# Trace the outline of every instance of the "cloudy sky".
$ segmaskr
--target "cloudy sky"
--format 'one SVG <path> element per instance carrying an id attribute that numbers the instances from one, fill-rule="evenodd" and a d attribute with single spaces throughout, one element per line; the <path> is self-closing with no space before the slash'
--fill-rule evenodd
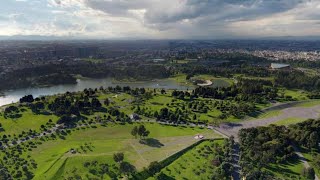
<path id="1" fill-rule="evenodd" d="M 53 36 L 66 36 L 84 38 L 102 38 L 106 39 L 119 38 L 164 38 L 168 39 L 181 38 L 213 38 L 291 36 L 320 36 L 320 0 L 0 0 L 0 35 L 30 35 Z"/>

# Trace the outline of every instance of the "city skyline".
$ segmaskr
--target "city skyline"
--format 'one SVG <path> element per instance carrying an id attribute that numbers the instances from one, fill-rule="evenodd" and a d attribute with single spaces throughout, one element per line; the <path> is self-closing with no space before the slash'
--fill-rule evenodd
<path id="1" fill-rule="evenodd" d="M 320 36 L 320 1 L 314 0 L 246 0 L 239 1 L 235 0 L 143 0 L 8 0 L 0 2 L 0 36 L 39 36 L 73 38 L 108 39 L 198 39 L 249 38 L 257 38 L 290 36 L 291 37 Z"/>

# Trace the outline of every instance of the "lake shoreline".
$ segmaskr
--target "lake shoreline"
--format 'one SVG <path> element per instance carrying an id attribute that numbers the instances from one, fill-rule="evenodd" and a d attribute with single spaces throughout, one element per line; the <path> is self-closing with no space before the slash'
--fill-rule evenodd
<path id="1" fill-rule="evenodd" d="M 26 95 L 32 95 L 35 97 L 52 95 L 59 94 L 67 92 L 75 92 L 82 91 L 87 88 L 100 88 L 102 85 L 105 89 L 110 86 L 112 87 L 119 86 L 129 86 L 132 88 L 145 88 L 164 89 L 168 89 L 185 90 L 195 88 L 195 87 L 186 86 L 182 85 L 178 82 L 175 81 L 168 78 L 164 79 L 156 79 L 148 81 L 143 81 L 133 82 L 135 81 L 127 82 L 114 82 L 114 78 L 102 78 L 100 79 L 77 79 L 77 84 L 67 84 L 57 85 L 46 87 L 31 87 L 2 91 L 3 95 L 4 96 L 0 96 L 0 106 L 7 105 L 13 103 L 18 102 L 20 98 Z"/>

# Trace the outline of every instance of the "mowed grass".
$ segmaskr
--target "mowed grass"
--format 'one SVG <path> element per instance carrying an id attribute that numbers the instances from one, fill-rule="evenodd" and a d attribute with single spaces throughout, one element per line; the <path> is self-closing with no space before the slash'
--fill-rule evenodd
<path id="1" fill-rule="evenodd" d="M 271 110 L 273 111 L 269 111 L 262 113 L 258 113 L 260 114 L 255 115 L 252 117 L 248 118 L 248 120 L 255 120 L 265 118 L 269 118 L 277 116 L 281 114 L 281 110 Z"/>
<path id="2" fill-rule="evenodd" d="M 23 131 L 29 131 L 29 129 L 34 130 L 39 130 L 41 125 L 43 124 L 43 125 L 47 123 L 50 119 L 55 123 L 58 119 L 58 117 L 54 115 L 49 115 L 35 114 L 29 109 L 24 107 L 25 111 L 20 113 L 22 116 L 19 118 L 13 119 L 9 118 L 5 119 L 4 116 L 0 116 L 0 122 L 5 131 L 1 132 L 0 131 L 0 135 L 2 134 L 11 135 L 15 134 L 17 135 L 21 133 Z"/>
<path id="3" fill-rule="evenodd" d="M 211 160 L 215 159 L 214 158 L 214 154 L 212 152 L 210 153 L 206 153 L 207 149 L 207 148 L 204 147 L 209 147 L 209 149 L 213 150 L 213 144 L 216 144 L 221 147 L 225 141 L 221 140 L 214 140 L 213 142 L 209 141 L 205 141 L 195 147 L 184 154 L 176 160 L 166 167 L 161 170 L 161 172 L 168 176 L 172 179 L 211 179 L 211 174 L 212 176 L 214 168 L 211 164 Z M 148 179 L 151 180 L 156 179 L 152 177 Z M 207 154 L 207 157 L 204 156 L 204 154 Z"/>
<path id="4" fill-rule="evenodd" d="M 229 86 L 233 83 L 233 79 L 228 78 L 218 77 L 210 75 L 209 75 L 203 74 L 205 75 L 196 75 L 190 78 L 193 79 L 210 80 L 214 83 L 213 84 L 211 87 L 225 87 Z M 179 83 L 186 85 L 193 85 L 191 81 L 187 80 L 186 79 L 187 75 L 185 74 L 178 74 L 170 78 L 171 79 Z"/>
<path id="5" fill-rule="evenodd" d="M 109 163 L 113 161 L 112 158 L 113 154 L 117 152 L 124 152 L 126 160 L 133 164 L 139 170 L 149 165 L 150 162 L 161 160 L 196 142 L 193 135 L 200 133 L 209 138 L 220 137 L 211 130 L 195 128 L 187 128 L 167 126 L 156 124 L 146 123 L 145 126 L 151 132 L 149 137 L 157 143 L 152 145 L 143 145 L 139 143 L 139 140 L 134 138 L 130 133 L 130 132 L 134 125 L 111 125 L 107 127 L 98 126 L 97 128 L 83 129 L 73 132 L 67 136 L 65 140 L 60 139 L 46 142 L 40 145 L 30 153 L 31 157 L 35 160 L 38 165 L 38 169 L 35 173 L 35 179 L 57 179 L 71 172 L 75 169 L 79 170 L 81 176 L 89 173 L 83 166 L 84 162 L 96 160 L 95 161 Z M 85 143 L 90 144 L 92 151 L 89 150 L 85 153 L 80 153 L 74 154 L 66 153 L 72 148 L 77 149 L 85 144 Z"/>
<path id="6" fill-rule="evenodd" d="M 291 96 L 293 99 L 298 100 L 308 100 L 309 98 L 307 97 L 307 93 L 301 90 L 291 90 L 285 89 L 282 91 L 284 94 L 284 96 Z"/>
<path id="7" fill-rule="evenodd" d="M 311 100 L 307 102 L 299 103 L 295 106 L 297 107 L 312 107 L 320 105 L 320 100 Z"/>
<path id="8" fill-rule="evenodd" d="M 283 119 L 276 122 L 273 124 L 280 125 L 285 125 L 285 126 L 287 125 L 299 123 L 304 121 L 308 119 L 299 118 L 295 117 L 291 117 L 289 118 Z"/>

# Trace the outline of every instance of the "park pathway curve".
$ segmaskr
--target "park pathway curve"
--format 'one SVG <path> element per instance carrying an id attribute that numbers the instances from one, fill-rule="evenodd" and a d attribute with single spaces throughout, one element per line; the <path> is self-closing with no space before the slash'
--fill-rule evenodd
<path id="1" fill-rule="evenodd" d="M 279 115 L 271 117 L 257 119 L 251 120 L 246 120 L 242 122 L 238 123 L 224 123 L 219 125 L 219 127 L 215 127 L 215 130 L 230 137 L 230 136 L 234 136 L 235 137 L 235 141 L 238 141 L 238 134 L 239 130 L 245 128 L 249 128 L 261 126 L 264 126 L 275 123 L 281 120 L 294 117 L 294 118 L 309 119 L 315 119 L 319 118 L 320 112 L 320 105 L 316 105 L 318 106 L 308 107 L 289 107 L 281 110 Z"/>

